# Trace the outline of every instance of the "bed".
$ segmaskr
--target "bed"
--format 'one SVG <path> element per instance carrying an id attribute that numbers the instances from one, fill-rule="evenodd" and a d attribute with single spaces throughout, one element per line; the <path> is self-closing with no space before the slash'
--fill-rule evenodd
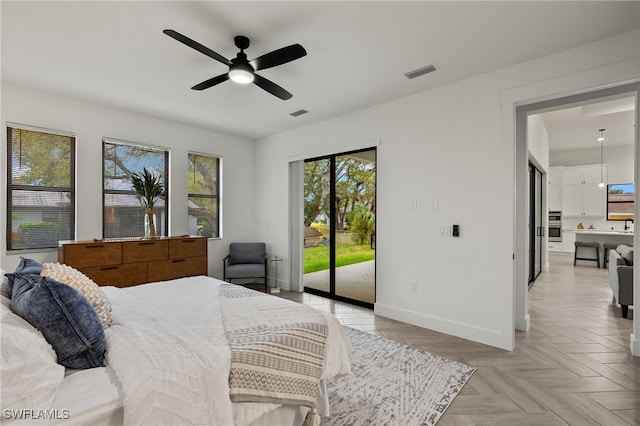
<path id="1" fill-rule="evenodd" d="M 55 352 L 38 330 L 9 309 L 11 301 L 2 291 L 2 395 L 3 423 L 41 423 L 45 417 L 49 424 L 80 424 L 103 425 L 185 424 L 275 426 L 311 424 L 330 414 L 325 383 L 350 374 L 349 357 L 350 343 L 340 324 L 333 316 L 296 303 L 205 276 L 197 276 L 124 288 L 99 287 L 111 306 L 111 325 L 105 329 L 104 366 L 82 369 L 65 368 L 55 362 Z M 293 367 L 281 377 L 272 374 L 276 357 Z M 260 389 L 256 381 L 277 382 L 276 389 Z M 304 345 L 285 347 L 282 342 L 305 340 Z M 308 377 L 314 363 L 317 367 L 317 383 Z M 319 353 L 306 352 L 308 347 L 322 347 Z M 313 395 L 303 393 L 313 385 Z M 277 341 L 272 340 L 273 329 L 278 334 Z M 300 358 L 288 364 L 288 360 L 294 356 Z"/>

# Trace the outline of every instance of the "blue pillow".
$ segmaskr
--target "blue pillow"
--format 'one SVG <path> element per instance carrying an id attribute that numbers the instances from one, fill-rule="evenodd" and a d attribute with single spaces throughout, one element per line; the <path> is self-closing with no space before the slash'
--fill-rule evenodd
<path id="1" fill-rule="evenodd" d="M 15 270 L 16 273 L 34 274 L 38 275 L 42 272 L 43 266 L 42 264 L 32 259 L 20 256 L 20 261 L 18 265 Z M 12 294 L 11 291 L 13 283 L 14 274 L 6 274 L 7 282 L 9 287 L 8 296 L 10 299 Z"/>
<path id="2" fill-rule="evenodd" d="M 16 273 L 33 274 L 39 275 L 43 269 L 43 265 L 37 261 L 32 259 L 20 256 L 20 261 L 18 265 L 15 270 Z"/>
<path id="3" fill-rule="evenodd" d="M 77 369 L 84 369 L 103 366 L 103 359 L 106 340 L 101 322 L 95 310 L 89 301 L 79 292 L 73 288 L 49 278 L 33 274 L 16 273 L 7 275 L 13 275 L 11 310 L 40 330 L 56 352 L 58 363 L 66 367 Z"/>

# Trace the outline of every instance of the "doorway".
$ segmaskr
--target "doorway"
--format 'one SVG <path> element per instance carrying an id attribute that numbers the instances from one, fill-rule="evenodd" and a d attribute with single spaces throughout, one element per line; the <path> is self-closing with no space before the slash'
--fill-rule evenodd
<path id="1" fill-rule="evenodd" d="M 516 193 L 527 194 L 528 176 L 527 118 L 531 115 L 547 111 L 557 110 L 578 105 L 582 105 L 606 98 L 614 99 L 629 96 L 633 96 L 635 117 L 638 118 L 640 85 L 635 83 L 615 87 L 524 105 L 516 107 L 515 119 L 516 149 Z M 514 308 L 516 329 L 524 331 L 529 330 L 529 316 L 527 304 L 528 295 L 525 277 L 529 277 L 525 271 L 530 258 L 529 247 L 525 242 L 529 234 L 527 222 L 528 213 L 525 201 L 521 198 L 516 204 L 516 227 L 515 278 L 515 299 Z M 639 164 L 637 160 L 638 144 L 638 128 L 634 125 L 633 132 L 634 144 L 633 167 L 635 171 L 634 185 L 638 186 L 638 172 Z M 632 336 L 632 347 L 637 342 Z M 569 223 L 568 226 L 575 229 L 575 225 Z M 638 215 L 638 204 L 636 203 L 636 215 Z M 563 219 L 562 226 L 567 225 Z M 638 320 L 634 316 L 634 323 Z M 563 237 L 563 245 L 566 246 L 565 242 Z M 636 323 L 633 329 L 637 329 Z"/>
<path id="2" fill-rule="evenodd" d="M 333 299 L 371 308 L 375 302 L 375 226 L 376 204 L 376 148 L 307 159 L 304 163 L 304 192 L 303 279 L 304 291 Z"/>

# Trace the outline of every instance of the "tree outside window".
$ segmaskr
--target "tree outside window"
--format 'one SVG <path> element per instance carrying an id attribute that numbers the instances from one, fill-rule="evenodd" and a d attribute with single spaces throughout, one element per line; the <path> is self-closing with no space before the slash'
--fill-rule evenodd
<path id="1" fill-rule="evenodd" d="M 187 186 L 188 198 L 188 232 L 192 235 L 199 235 L 211 238 L 220 236 L 220 201 L 219 197 L 220 167 L 220 158 L 203 154 L 188 153 L 188 182 Z"/>
<path id="2" fill-rule="evenodd" d="M 141 204 L 134 189 L 131 179 L 133 173 L 142 173 L 145 168 L 152 173 L 160 176 L 164 188 L 168 188 L 168 150 L 104 139 L 103 147 L 103 238 L 128 238 L 144 236 L 144 221 L 146 210 Z M 157 236 L 168 236 L 167 190 L 165 195 L 156 201 L 154 212 L 157 217 L 156 232 Z"/>
<path id="3" fill-rule="evenodd" d="M 55 248 L 60 240 L 75 239 L 75 136 L 69 133 L 52 131 L 44 131 L 12 125 L 7 127 L 7 164 L 8 174 L 7 197 L 7 250 L 15 250 Z"/>

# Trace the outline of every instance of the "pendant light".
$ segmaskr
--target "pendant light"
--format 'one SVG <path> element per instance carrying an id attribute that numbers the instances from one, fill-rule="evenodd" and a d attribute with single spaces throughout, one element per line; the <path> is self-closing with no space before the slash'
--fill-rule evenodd
<path id="1" fill-rule="evenodd" d="M 601 172 L 601 178 L 600 182 L 598 186 L 602 188 L 604 187 L 603 170 L 603 151 L 604 135 L 604 131 L 607 129 L 599 129 L 600 135 L 600 136 L 597 140 L 600 142 L 601 146 L 601 151 L 600 156 L 601 162 L 600 166 Z"/>

